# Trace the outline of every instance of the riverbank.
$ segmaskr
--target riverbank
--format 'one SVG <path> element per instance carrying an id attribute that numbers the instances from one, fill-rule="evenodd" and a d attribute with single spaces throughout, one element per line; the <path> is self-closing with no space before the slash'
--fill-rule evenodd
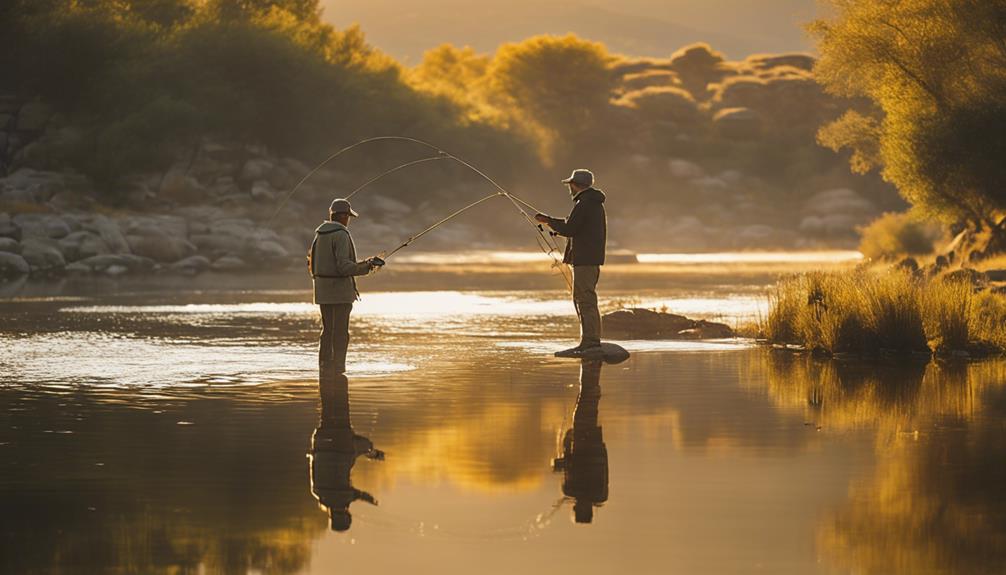
<path id="1" fill-rule="evenodd" d="M 771 294 L 769 312 L 763 324 L 763 333 L 768 343 L 791 346 L 831 355 L 851 353 L 870 356 L 884 354 L 981 356 L 1006 353 L 1006 296 L 1001 285 L 990 283 L 988 274 L 964 269 L 930 279 L 901 269 L 876 270 L 858 269 L 852 272 L 815 272 L 781 279 Z"/>

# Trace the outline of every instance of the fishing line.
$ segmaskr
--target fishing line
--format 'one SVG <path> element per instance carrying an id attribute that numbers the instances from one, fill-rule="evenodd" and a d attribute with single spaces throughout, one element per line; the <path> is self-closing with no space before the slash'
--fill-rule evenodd
<path id="1" fill-rule="evenodd" d="M 420 232 L 412 236 L 390 252 L 385 255 L 382 254 L 380 257 L 386 260 L 402 249 L 406 247 L 414 241 L 443 224 L 447 223 L 451 219 L 476 206 L 493 198 L 505 195 L 499 192 L 495 192 L 474 202 L 456 211 Z"/>
<path id="2" fill-rule="evenodd" d="M 381 179 L 391 174 L 403 169 L 426 162 L 449 159 L 441 154 L 437 156 L 423 158 L 402 164 L 388 170 L 372 178 L 356 188 L 345 197 L 345 199 L 349 199 L 358 192 Z"/>
<path id="3" fill-rule="evenodd" d="M 304 176 L 284 198 L 269 221 L 270 225 L 289 200 L 309 178 L 329 163 L 343 154 L 360 146 L 379 141 L 400 141 L 418 144 L 438 152 L 438 157 L 424 158 L 398 166 L 372 179 L 353 191 L 350 195 L 354 194 L 381 178 L 389 174 L 413 165 L 436 159 L 450 159 L 464 166 L 477 174 L 499 190 L 499 195 L 505 196 L 535 231 L 538 236 L 537 242 L 540 249 L 553 260 L 553 267 L 558 268 L 568 288 L 572 291 L 572 281 L 567 275 L 567 271 L 555 254 L 560 250 L 544 230 L 524 209 L 522 205 L 536 212 L 541 212 L 529 203 L 511 194 L 485 173 L 463 159 L 447 152 L 431 143 L 420 139 L 406 136 L 378 136 L 365 139 L 345 147 L 330 155 Z M 423 234 L 431 230 L 423 230 Z M 400 246 L 396 251 L 405 246 Z"/>

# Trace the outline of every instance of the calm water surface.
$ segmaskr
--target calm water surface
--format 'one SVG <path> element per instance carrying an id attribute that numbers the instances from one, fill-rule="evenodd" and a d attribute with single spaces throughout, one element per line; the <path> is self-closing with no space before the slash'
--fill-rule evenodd
<path id="1" fill-rule="evenodd" d="M 315 370 L 316 312 L 303 289 L 267 289 L 250 277 L 239 287 L 225 280 L 176 286 L 137 283 L 24 288 L 0 307 L 0 573 L 878 573 L 1001 573 L 1006 554 L 1006 366 L 1003 362 L 902 364 L 823 361 L 759 348 L 742 339 L 706 343 L 624 341 L 633 358 L 616 366 L 552 359 L 549 353 L 575 338 L 570 306 L 553 282 L 519 290 L 515 277 L 431 271 L 422 260 L 407 288 L 393 274 L 374 279 L 354 313 L 351 370 L 344 379 Z M 601 287 L 608 308 L 633 302 L 737 322 L 763 314 L 769 269 L 690 269 L 670 271 L 659 261 L 650 268 L 613 269 Z"/>

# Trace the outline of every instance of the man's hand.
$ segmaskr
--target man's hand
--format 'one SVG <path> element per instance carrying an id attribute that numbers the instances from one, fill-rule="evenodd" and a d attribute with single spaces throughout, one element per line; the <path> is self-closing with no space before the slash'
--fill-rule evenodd
<path id="1" fill-rule="evenodd" d="M 379 268 L 385 265 L 385 261 L 378 256 L 374 256 L 366 260 L 367 263 L 371 270 L 376 269 L 374 268 Z"/>
<path id="2" fill-rule="evenodd" d="M 551 219 L 548 215 L 540 213 L 535 214 L 535 220 L 540 223 L 545 223 L 545 224 L 549 223 L 550 219 Z"/>

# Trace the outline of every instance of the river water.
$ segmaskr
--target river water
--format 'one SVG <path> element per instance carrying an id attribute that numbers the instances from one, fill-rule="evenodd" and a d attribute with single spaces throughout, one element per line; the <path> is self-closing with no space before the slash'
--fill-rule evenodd
<path id="1" fill-rule="evenodd" d="M 418 255 L 360 282 L 365 297 L 355 308 L 348 376 L 317 373 L 317 318 L 301 276 L 158 278 L 9 286 L 0 307 L 0 572 L 7 573 L 838 573 L 1001 573 L 1006 555 L 1006 363 L 831 362 L 769 350 L 742 339 L 705 342 L 621 341 L 633 356 L 622 364 L 602 364 L 554 359 L 550 353 L 573 342 L 576 330 L 560 279 L 532 257 Z M 776 258 L 745 255 L 694 260 L 664 256 L 642 263 L 607 266 L 600 288 L 603 308 L 642 305 L 739 324 L 764 315 L 768 285 L 781 272 L 851 265 L 839 256 Z"/>

